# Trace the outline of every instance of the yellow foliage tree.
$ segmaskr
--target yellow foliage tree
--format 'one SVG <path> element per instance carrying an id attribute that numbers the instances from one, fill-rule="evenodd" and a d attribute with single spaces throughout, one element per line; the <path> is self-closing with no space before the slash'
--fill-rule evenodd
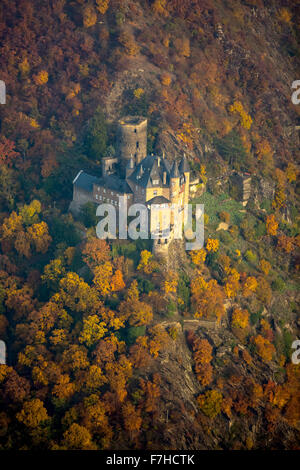
<path id="1" fill-rule="evenodd" d="M 232 314 L 232 317 L 231 326 L 235 328 L 241 328 L 243 329 L 247 327 L 249 323 L 249 314 L 247 310 L 243 310 L 239 308 L 235 308 Z"/>
<path id="2" fill-rule="evenodd" d="M 271 264 L 267 261 L 263 259 L 260 262 L 260 268 L 263 273 L 267 276 L 269 273 L 271 268 Z"/>
<path id="3" fill-rule="evenodd" d="M 286 23 L 290 23 L 291 20 L 293 15 L 292 14 L 289 9 L 284 7 L 285 8 L 280 8 L 279 12 L 278 13 L 278 18 L 282 21 Z"/>
<path id="4" fill-rule="evenodd" d="M 287 167 L 286 172 L 288 181 L 291 183 L 297 180 L 298 171 L 296 167 L 293 163 L 290 162 Z"/>
<path id="5" fill-rule="evenodd" d="M 42 401 L 38 399 L 34 399 L 25 402 L 22 409 L 16 416 L 17 420 L 25 425 L 26 427 L 34 429 L 44 422 L 49 418 L 48 415 L 47 410 L 45 409 Z"/>
<path id="6" fill-rule="evenodd" d="M 168 272 L 166 278 L 164 282 L 164 290 L 166 294 L 171 293 L 176 293 L 178 282 L 178 275 L 174 272 Z"/>
<path id="7" fill-rule="evenodd" d="M 28 233 L 35 246 L 35 248 L 37 252 L 46 253 L 50 244 L 52 240 L 52 239 L 48 232 L 48 225 L 43 220 L 42 222 L 35 224 L 28 228 Z"/>
<path id="8" fill-rule="evenodd" d="M 267 339 L 260 335 L 258 335 L 258 336 L 254 338 L 254 343 L 257 349 L 258 354 L 259 354 L 264 361 L 269 362 L 271 361 L 276 351 L 274 345 Z"/>
<path id="9" fill-rule="evenodd" d="M 270 214 L 272 215 L 268 215 L 266 221 L 266 229 L 268 234 L 271 235 L 275 236 L 277 234 L 278 224 L 278 223 L 275 218 L 274 214 Z"/>
<path id="10" fill-rule="evenodd" d="M 91 315 L 83 319 L 83 328 L 80 334 L 79 339 L 79 343 L 85 343 L 89 347 L 100 340 L 105 334 L 108 331 L 104 322 L 101 322 L 98 315 Z"/>
<path id="11" fill-rule="evenodd" d="M 138 99 L 140 99 L 143 94 L 145 93 L 144 89 L 140 88 L 138 88 L 134 90 L 134 96 Z"/>
<path id="12" fill-rule="evenodd" d="M 219 241 L 218 239 L 214 239 L 208 238 L 206 245 L 206 248 L 208 252 L 217 252 L 219 248 Z"/>
<path id="13" fill-rule="evenodd" d="M 214 418 L 219 415 L 222 409 L 223 402 L 223 398 L 222 393 L 217 390 L 210 390 L 203 394 L 199 395 L 197 398 L 198 403 L 201 410 L 204 414 L 210 418 Z"/>
<path id="14" fill-rule="evenodd" d="M 41 70 L 38 74 L 34 75 L 33 78 L 36 84 L 38 85 L 42 85 L 47 83 L 48 81 L 48 72 L 45 70 Z"/>
<path id="15" fill-rule="evenodd" d="M 191 250 L 190 253 L 191 259 L 193 263 L 197 266 L 201 266 L 204 264 L 206 257 L 206 250 L 203 248 L 199 250 Z"/>
<path id="16" fill-rule="evenodd" d="M 153 267 L 154 267 L 152 262 L 153 257 L 152 253 L 147 250 L 143 250 L 141 253 L 140 263 L 139 264 L 137 268 L 139 270 L 141 270 L 148 274 L 149 274 L 153 271 Z"/>
<path id="17" fill-rule="evenodd" d="M 83 23 L 84 27 L 88 28 L 93 26 L 96 24 L 97 20 L 97 14 L 95 10 L 92 5 L 87 5 L 84 7 L 83 14 Z"/>
<path id="18" fill-rule="evenodd" d="M 249 276 L 245 281 L 243 287 L 243 296 L 246 297 L 250 296 L 250 295 L 256 291 L 258 283 L 257 282 L 256 278 L 252 276 Z"/>
<path id="19" fill-rule="evenodd" d="M 167 4 L 167 0 L 155 0 L 152 5 L 152 8 L 154 12 L 163 16 L 168 16 L 169 13 L 168 12 L 166 8 Z"/>
<path id="20" fill-rule="evenodd" d="M 105 14 L 108 9 L 110 0 L 96 0 L 97 8 L 99 12 L 103 15 Z"/>
<path id="21" fill-rule="evenodd" d="M 251 116 L 245 111 L 241 102 L 237 100 L 233 102 L 233 104 L 229 106 L 229 111 L 232 113 L 238 113 L 240 117 L 241 125 L 246 129 L 250 129 L 253 121 L 252 120 Z"/>
<path id="22" fill-rule="evenodd" d="M 96 448 L 92 441 L 92 437 L 89 431 L 84 427 L 74 422 L 64 433 L 63 444 L 63 448 L 66 448 L 68 450 L 95 450 Z"/>
<path id="23" fill-rule="evenodd" d="M 112 289 L 112 283 L 111 285 L 113 270 L 111 263 L 107 260 L 105 263 L 101 265 L 94 268 L 94 277 L 93 282 L 95 286 L 102 296 L 106 296 Z"/>

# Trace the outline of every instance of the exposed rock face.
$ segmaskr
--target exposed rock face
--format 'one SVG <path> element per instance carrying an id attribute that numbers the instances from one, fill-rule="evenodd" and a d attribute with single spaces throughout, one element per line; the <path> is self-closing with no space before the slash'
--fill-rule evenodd
<path id="1" fill-rule="evenodd" d="M 185 334 L 181 329 L 180 323 L 178 323 L 179 334 L 176 340 L 171 342 L 168 350 L 160 354 L 154 365 L 145 370 L 145 379 L 147 379 L 151 373 L 158 372 L 162 379 L 160 386 L 162 403 L 159 424 L 162 429 L 162 440 L 160 449 L 164 448 L 169 449 L 205 449 L 213 447 L 213 442 L 211 438 L 205 434 L 204 430 L 201 425 L 197 420 L 198 409 L 196 398 L 201 389 L 192 370 L 192 357 L 186 343 Z"/>
<path id="2" fill-rule="evenodd" d="M 260 202 L 261 202 L 266 199 L 272 201 L 274 196 L 275 188 L 275 183 L 272 181 L 266 180 L 265 178 L 261 177 L 257 177 L 255 182 L 254 195 L 255 199 Z"/>
<path id="3" fill-rule="evenodd" d="M 241 201 L 244 206 L 246 205 L 251 195 L 252 189 L 252 179 L 250 175 L 248 174 L 243 174 L 234 173 L 230 176 L 229 180 L 231 185 L 235 186 L 237 198 Z"/>
<path id="4" fill-rule="evenodd" d="M 146 381 L 152 373 L 159 373 L 161 378 L 160 389 L 161 394 L 160 398 L 159 417 L 156 423 L 156 431 L 161 437 L 160 445 L 154 444 L 153 448 L 166 449 L 196 450 L 229 449 L 234 444 L 243 448 L 250 439 L 255 449 L 288 449 L 297 443 L 297 430 L 283 420 L 277 423 L 276 430 L 267 433 L 265 427 L 265 406 L 258 406 L 254 413 L 250 406 L 246 414 L 236 413 L 233 409 L 231 418 L 222 413 L 212 420 L 203 415 L 199 410 L 197 396 L 205 392 L 206 388 L 201 386 L 195 375 L 193 357 L 186 340 L 187 331 L 193 330 L 197 335 L 208 340 L 213 348 L 216 358 L 213 362 L 214 376 L 220 374 L 225 377 L 224 390 L 233 377 L 237 379 L 236 384 L 231 383 L 232 390 L 247 399 L 249 392 L 249 384 L 252 380 L 257 383 L 266 383 L 272 379 L 274 372 L 272 368 L 260 361 L 252 365 L 247 364 L 233 353 L 232 345 L 235 338 L 231 331 L 225 327 L 216 329 L 205 326 L 197 320 L 183 320 L 183 322 L 169 321 L 162 322 L 161 326 L 167 329 L 175 326 L 179 332 L 176 340 L 172 340 L 164 351 L 159 354 L 158 358 L 143 370 L 142 375 Z M 237 344 L 240 351 L 244 349 L 243 345 Z"/>

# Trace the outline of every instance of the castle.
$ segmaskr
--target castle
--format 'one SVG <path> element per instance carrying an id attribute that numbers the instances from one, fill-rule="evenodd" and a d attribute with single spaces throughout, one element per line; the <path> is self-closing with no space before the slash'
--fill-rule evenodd
<path id="1" fill-rule="evenodd" d="M 144 204 L 150 209 L 152 204 L 166 207 L 177 204 L 183 207 L 189 200 L 190 170 L 188 162 L 184 155 L 178 165 L 177 161 L 169 162 L 165 156 L 147 155 L 147 118 L 127 116 L 118 121 L 117 157 L 103 157 L 101 164 L 101 177 L 93 176 L 86 173 L 82 170 L 78 173 L 73 182 L 73 199 L 69 208 L 73 213 L 77 214 L 85 203 L 92 202 L 98 205 L 102 203 L 110 203 L 118 209 L 119 196 L 124 196 L 127 201 L 127 208 L 136 203 Z"/>

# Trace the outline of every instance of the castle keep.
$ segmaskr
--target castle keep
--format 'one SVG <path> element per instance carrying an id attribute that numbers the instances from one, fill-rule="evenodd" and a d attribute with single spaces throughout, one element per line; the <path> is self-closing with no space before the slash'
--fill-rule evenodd
<path id="1" fill-rule="evenodd" d="M 102 171 L 99 177 L 87 174 L 82 170 L 78 173 L 73 182 L 73 199 L 69 209 L 75 214 L 79 212 L 82 206 L 88 202 L 92 202 L 96 204 L 109 203 L 113 205 L 118 209 L 119 196 L 126 197 L 128 207 L 135 203 L 141 203 L 147 205 L 149 209 L 153 203 L 164 207 L 174 204 L 184 205 L 189 201 L 190 169 L 185 155 L 178 164 L 177 161 L 170 162 L 165 156 L 147 155 L 147 118 L 127 116 L 118 122 L 118 128 L 117 157 L 106 157 L 102 159 Z"/>

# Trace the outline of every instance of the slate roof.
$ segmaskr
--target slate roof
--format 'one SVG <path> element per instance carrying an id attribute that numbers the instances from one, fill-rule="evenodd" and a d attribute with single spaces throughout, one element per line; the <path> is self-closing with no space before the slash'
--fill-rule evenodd
<path id="1" fill-rule="evenodd" d="M 73 181 L 73 184 L 77 187 L 87 192 L 92 192 L 93 190 L 93 183 L 97 184 L 98 178 L 94 176 L 88 174 L 81 170 L 77 175 Z"/>
<path id="2" fill-rule="evenodd" d="M 104 177 L 99 178 L 88 174 L 82 171 L 80 171 L 74 179 L 73 184 L 77 187 L 87 192 L 93 192 L 93 185 L 99 186 L 113 190 L 117 192 L 128 194 L 129 193 L 133 193 L 126 181 L 122 180 L 117 177 L 113 175 L 109 175 Z"/>
<path id="3" fill-rule="evenodd" d="M 171 177 L 174 178 L 179 178 L 180 176 L 177 162 L 175 161 L 174 161 L 172 166 L 171 173 Z"/>
<path id="4" fill-rule="evenodd" d="M 167 159 L 153 155 L 147 155 L 136 167 L 128 178 L 128 181 L 145 188 L 148 187 L 170 187 L 170 178 L 174 177 L 178 177 L 185 172 L 189 172 L 190 170 L 186 157 L 184 156 L 180 163 L 179 168 L 177 162 L 170 163 Z M 109 175 L 99 178 L 88 174 L 81 170 L 74 179 L 73 184 L 77 187 L 87 192 L 93 192 L 93 184 L 126 194 L 133 192 L 127 182 L 115 175 Z M 165 174 L 165 184 L 164 181 L 164 172 Z"/>
<path id="5" fill-rule="evenodd" d="M 190 168 L 187 158 L 186 160 L 186 156 L 184 155 L 180 163 L 179 168 L 179 172 L 181 173 L 190 172 Z"/>
<path id="6" fill-rule="evenodd" d="M 168 187 L 170 182 L 170 175 L 171 165 L 169 161 L 164 158 L 152 155 L 149 155 L 139 163 L 133 172 L 128 179 L 134 183 L 140 186 L 145 187 Z M 164 171 L 166 174 L 166 182 L 167 183 L 163 184 L 163 177 Z M 159 182 L 156 184 L 152 183 L 155 181 Z"/>
<path id="7" fill-rule="evenodd" d="M 155 204 L 163 204 L 170 203 L 171 201 L 163 196 L 159 195 L 161 196 L 156 196 L 151 199 L 147 201 L 146 200 L 146 204 L 150 204 L 148 205 Z"/>

